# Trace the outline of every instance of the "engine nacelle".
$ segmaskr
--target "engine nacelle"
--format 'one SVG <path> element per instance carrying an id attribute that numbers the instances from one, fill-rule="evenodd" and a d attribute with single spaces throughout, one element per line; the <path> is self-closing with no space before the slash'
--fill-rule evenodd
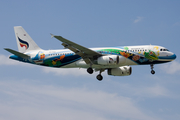
<path id="1" fill-rule="evenodd" d="M 123 66 L 118 68 L 114 68 L 108 69 L 107 73 L 108 71 L 108 75 L 119 76 L 126 76 L 131 75 L 132 71 L 132 68 L 129 66 Z"/>
<path id="2" fill-rule="evenodd" d="M 125 63 L 126 62 L 126 58 L 122 56 L 114 55 L 109 55 L 107 56 L 102 56 L 97 59 L 97 63 L 101 65 L 113 65 L 117 64 L 121 65 Z"/>
<path id="3" fill-rule="evenodd" d="M 115 55 L 111 55 L 107 56 L 102 56 L 97 59 L 97 63 L 101 65 L 111 65 L 112 63 L 112 65 L 120 63 L 119 62 L 119 56 Z"/>

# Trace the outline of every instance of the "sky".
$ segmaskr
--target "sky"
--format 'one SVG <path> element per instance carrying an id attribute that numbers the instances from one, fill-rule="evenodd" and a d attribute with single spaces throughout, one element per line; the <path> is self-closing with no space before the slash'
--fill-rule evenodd
<path id="1" fill-rule="evenodd" d="M 126 1 L 122 0 L 66 0 L 53 0 L 49 1 L 37 0 L 9 0 L 7 1 L 0 1 L 0 33 L 1 37 L 0 52 L 0 120 L 10 120 L 14 119 L 23 120 L 40 120 L 38 119 L 48 120 L 52 119 L 57 120 L 113 120 L 175 120 L 180 119 L 180 80 L 179 82 L 180 72 L 179 48 L 180 42 L 180 17 L 179 13 L 180 9 L 180 0 L 130 0 Z M 178 56 L 173 62 L 163 64 L 155 65 L 156 75 L 151 75 L 150 65 L 136 66 L 132 66 L 132 75 L 123 77 L 119 76 L 108 76 L 106 71 L 102 73 L 104 80 L 99 82 L 96 78 L 97 72 L 90 75 L 83 69 L 75 68 L 71 69 L 51 68 L 33 65 L 12 60 L 7 57 L 11 54 L 4 50 L 4 48 L 10 48 L 18 51 L 14 33 L 14 26 L 22 26 L 39 46 L 43 49 L 47 50 L 54 49 L 63 49 L 61 42 L 51 37 L 50 33 L 61 36 L 88 48 L 97 47 L 127 46 L 132 45 L 159 45 L 165 47 Z"/>

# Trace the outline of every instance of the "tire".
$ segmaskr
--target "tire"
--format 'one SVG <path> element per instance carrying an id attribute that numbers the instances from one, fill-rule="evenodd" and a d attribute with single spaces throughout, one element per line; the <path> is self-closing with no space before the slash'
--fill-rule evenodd
<path id="1" fill-rule="evenodd" d="M 93 69 L 91 67 L 87 69 L 87 71 L 90 75 L 91 74 L 93 73 Z"/>
<path id="2" fill-rule="evenodd" d="M 151 74 L 155 74 L 155 71 L 153 70 L 152 69 Z"/>
<path id="3" fill-rule="evenodd" d="M 100 82 L 103 78 L 102 75 L 101 74 L 97 75 L 96 79 L 97 78 Z"/>

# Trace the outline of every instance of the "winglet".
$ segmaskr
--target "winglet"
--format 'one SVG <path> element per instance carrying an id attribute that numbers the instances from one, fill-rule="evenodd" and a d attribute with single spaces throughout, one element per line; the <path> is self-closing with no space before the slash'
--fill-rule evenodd
<path id="1" fill-rule="evenodd" d="M 50 33 L 51 34 L 51 38 L 52 38 L 56 35 L 54 35 Z"/>

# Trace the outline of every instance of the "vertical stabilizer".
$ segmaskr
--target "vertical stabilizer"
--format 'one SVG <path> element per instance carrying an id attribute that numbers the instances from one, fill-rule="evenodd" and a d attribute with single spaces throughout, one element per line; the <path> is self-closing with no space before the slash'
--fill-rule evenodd
<path id="1" fill-rule="evenodd" d="M 39 48 L 39 47 L 28 34 L 23 28 L 24 27 L 19 26 L 15 26 L 14 28 L 16 39 L 19 52 L 23 52 L 22 53 L 34 50 L 41 50 L 41 48 Z"/>

